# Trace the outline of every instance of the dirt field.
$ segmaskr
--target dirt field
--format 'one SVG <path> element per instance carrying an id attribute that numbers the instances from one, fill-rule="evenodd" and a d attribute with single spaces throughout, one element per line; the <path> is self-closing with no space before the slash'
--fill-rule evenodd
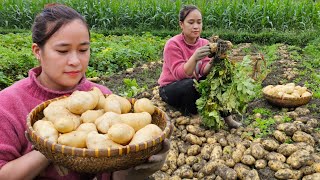
<path id="1" fill-rule="evenodd" d="M 315 179 L 319 178 L 320 167 L 319 142 L 320 132 L 319 128 L 320 114 L 320 99 L 313 98 L 308 104 L 297 108 L 282 108 L 274 106 L 267 102 L 263 97 L 259 96 L 254 100 L 248 104 L 247 112 L 241 116 L 235 115 L 236 119 L 242 122 L 245 125 L 237 130 L 225 128 L 220 130 L 211 130 L 201 125 L 200 116 L 184 117 L 173 108 L 162 102 L 158 95 L 158 91 L 157 80 L 161 72 L 162 62 L 160 61 L 144 65 L 129 71 L 121 72 L 111 78 L 101 77 L 99 83 L 107 86 L 116 94 L 122 92 L 125 87 L 122 78 L 136 79 L 139 85 L 145 85 L 149 88 L 145 92 L 138 94 L 135 98 L 147 97 L 153 101 L 156 105 L 160 106 L 167 112 L 175 126 L 171 139 L 171 148 L 167 162 L 164 167 L 150 178 L 155 179 L 267 179 Z M 270 67 L 269 72 L 261 83 L 262 86 L 280 84 L 292 81 L 299 78 L 298 85 L 304 85 L 304 82 L 311 80 L 308 76 L 299 76 L 299 70 L 304 68 L 299 62 L 290 58 L 290 51 L 286 45 L 280 45 L 277 51 L 277 59 Z M 244 49 L 251 49 L 251 53 L 255 54 L 261 53 L 250 44 L 240 44 L 232 52 L 230 59 L 236 61 L 241 60 L 246 53 Z M 197 144 L 192 141 L 188 140 L 188 134 L 194 134 L 203 140 L 201 144 Z M 297 150 L 289 153 L 279 150 L 284 146 L 290 144 L 292 147 Z M 206 132 L 206 135 L 200 134 L 187 129 L 192 126 L 198 128 L 199 131 Z M 269 120 L 275 122 L 271 123 L 267 121 L 255 122 L 256 117 Z M 239 157 L 235 157 L 235 152 L 238 152 L 239 146 L 245 148 L 240 153 Z M 262 155 L 258 155 L 255 151 L 257 147 L 262 149 Z M 209 148 L 209 157 L 204 156 L 204 149 Z M 280 133 L 286 139 L 281 139 Z M 271 141 L 274 145 L 267 145 Z M 300 158 L 294 160 L 294 156 Z M 191 153 L 191 151 L 196 151 L 196 153 Z"/>

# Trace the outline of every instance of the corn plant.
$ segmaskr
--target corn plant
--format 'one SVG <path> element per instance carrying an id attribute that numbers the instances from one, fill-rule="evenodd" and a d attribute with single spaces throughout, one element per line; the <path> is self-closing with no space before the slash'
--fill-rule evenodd
<path id="1" fill-rule="evenodd" d="M 74 8 L 86 17 L 90 27 L 97 29 L 140 29 L 144 30 L 161 29 L 167 29 L 178 30 L 178 16 L 180 8 L 184 5 L 189 4 L 193 4 L 199 7 L 202 12 L 204 20 L 204 28 L 212 28 L 254 32 L 259 32 L 266 29 L 279 30 L 279 31 L 298 30 L 319 29 L 320 21 L 320 2 L 313 0 L 240 0 L 217 0 L 213 1 L 203 0 L 164 0 L 160 1 L 154 0 L 135 0 L 137 1 L 127 0 L 118 1 L 110 0 L 89 0 L 85 1 L 73 0 L 41 0 L 43 1 L 33 0 L 28 1 L 20 0 L 2 0 L 0 4 L 0 27 L 11 28 L 19 28 L 30 29 L 34 16 L 39 13 L 43 6 L 48 3 L 55 2 L 66 4 Z"/>

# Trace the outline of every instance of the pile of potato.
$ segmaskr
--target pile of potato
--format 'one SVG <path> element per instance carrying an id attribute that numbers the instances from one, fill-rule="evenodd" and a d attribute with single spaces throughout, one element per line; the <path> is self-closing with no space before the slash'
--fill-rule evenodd
<path id="1" fill-rule="evenodd" d="M 79 148 L 98 149 L 117 147 L 121 147 L 129 144 L 135 144 L 150 140 L 160 136 L 162 130 L 156 125 L 151 123 L 155 107 L 149 99 L 145 98 L 137 99 L 133 106 L 126 98 L 113 94 L 105 96 L 99 89 L 95 87 L 90 91 L 74 91 L 69 97 L 58 100 L 51 103 L 43 110 L 44 118 L 35 122 L 33 126 L 38 135 L 49 140 L 60 144 Z"/>
<path id="2" fill-rule="evenodd" d="M 275 96 L 281 98 L 295 98 L 306 97 L 310 97 L 313 95 L 309 92 L 308 92 L 306 87 L 302 87 L 293 83 L 287 83 L 289 84 L 281 85 L 269 85 L 263 88 L 263 92 L 268 95 Z"/>

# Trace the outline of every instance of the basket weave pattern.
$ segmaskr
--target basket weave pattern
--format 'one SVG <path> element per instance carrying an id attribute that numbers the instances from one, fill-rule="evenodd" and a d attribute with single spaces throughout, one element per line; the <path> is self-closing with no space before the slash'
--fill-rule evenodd
<path id="1" fill-rule="evenodd" d="M 264 97 L 272 104 L 281 107 L 285 107 L 289 108 L 301 106 L 306 104 L 311 100 L 312 96 L 307 97 L 293 98 L 282 98 L 272 95 L 267 94 L 263 92 Z M 306 91 L 310 92 L 312 95 L 312 92 L 308 90 Z"/>
<path id="2" fill-rule="evenodd" d="M 173 129 L 173 127 L 168 116 L 160 109 L 156 107 L 154 114 L 152 116 L 152 123 L 158 125 L 163 131 L 160 137 L 146 142 L 134 145 L 130 145 L 120 148 L 93 149 L 81 148 L 77 148 L 54 143 L 37 135 L 32 126 L 38 120 L 44 118 L 43 110 L 52 102 L 66 97 L 61 97 L 47 101 L 46 101 L 34 108 L 29 114 L 27 118 L 27 131 L 29 138 L 36 149 L 45 155 L 50 160 L 55 163 L 63 166 L 67 168 L 78 172 L 85 173 L 114 172 L 113 171 L 125 169 L 138 165 L 146 161 L 148 157 L 155 154 L 161 150 L 163 140 L 170 137 Z M 133 104 L 136 100 L 134 99 L 128 99 Z"/>

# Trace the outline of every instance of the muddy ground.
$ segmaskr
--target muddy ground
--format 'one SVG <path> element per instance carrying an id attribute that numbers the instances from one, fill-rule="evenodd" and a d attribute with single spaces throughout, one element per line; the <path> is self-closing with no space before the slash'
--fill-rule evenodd
<path id="1" fill-rule="evenodd" d="M 122 93 L 125 86 L 122 80 L 123 78 L 136 79 L 139 85 L 145 85 L 149 88 L 144 92 L 140 93 L 134 97 L 136 98 L 147 97 L 153 101 L 156 105 L 160 104 L 164 104 L 164 110 L 168 113 L 176 127 L 182 127 L 175 121 L 178 119 L 183 117 L 179 116 L 173 115 L 176 110 L 162 102 L 158 95 L 158 90 L 157 80 L 160 74 L 162 65 L 161 59 L 160 61 L 142 65 L 139 67 L 118 73 L 111 78 L 107 77 L 100 77 L 98 83 L 102 84 L 110 88 L 116 94 Z M 241 136 L 245 133 L 249 133 L 252 139 L 251 140 L 253 143 L 257 132 L 250 133 L 250 128 L 248 128 L 253 120 L 248 120 L 248 118 L 253 116 L 254 114 L 253 110 L 257 108 L 265 108 L 270 110 L 274 114 L 280 114 L 284 112 L 296 112 L 297 116 L 291 118 L 298 121 L 299 117 L 306 119 L 315 119 L 317 123 L 313 126 L 313 130 L 308 133 L 312 135 L 315 142 L 312 147 L 313 147 L 312 153 L 319 155 L 319 140 L 320 103 L 320 99 L 313 98 L 308 104 L 300 107 L 296 110 L 295 108 L 283 108 L 272 105 L 260 96 L 248 104 L 247 112 L 241 116 L 235 116 L 236 119 L 243 122 L 245 132 Z M 292 82 L 297 78 L 302 79 L 297 84 L 302 85 L 310 77 L 299 77 L 299 69 L 303 68 L 299 63 L 293 59 L 290 59 L 289 52 L 286 45 L 281 45 L 278 50 L 278 59 L 271 65 L 270 73 L 266 75 L 261 83 L 263 87 L 269 84 L 282 84 L 288 82 Z M 176 167 L 172 170 L 164 168 L 149 178 L 156 179 L 223 179 L 217 170 L 212 172 L 212 174 L 200 174 L 201 170 L 197 171 L 191 164 L 189 169 L 194 169 L 189 171 L 185 170 L 177 171 L 181 167 Z M 251 179 L 278 179 L 285 178 L 275 174 L 278 172 L 270 169 L 270 165 L 259 169 L 253 165 L 247 167 L 251 169 L 255 169 L 254 174 Z M 245 43 L 247 44 L 239 44 L 237 49 L 233 49 L 231 55 L 228 57 L 232 60 L 237 61 L 241 60 L 246 53 L 245 49 L 250 49 L 253 56 L 258 55 L 259 51 L 253 45 Z M 318 170 L 313 170 L 307 171 L 301 168 L 295 169 L 300 172 L 294 176 L 287 176 L 287 178 L 306 179 L 316 179 L 320 176 L 317 175 Z M 182 137 L 178 132 L 178 130 L 173 132 L 172 137 L 173 140 L 181 141 Z M 236 131 L 224 127 L 224 132 L 230 133 Z M 200 118 L 196 116 L 194 117 L 186 117 L 191 123 L 193 118 Z M 276 124 L 270 129 L 273 130 L 277 129 Z M 188 148 L 191 144 L 184 140 L 181 142 L 186 142 Z M 220 133 L 222 132 L 212 130 L 212 132 Z M 238 179 L 247 179 L 245 178 L 240 178 L 238 173 Z M 273 138 L 271 133 L 269 137 Z M 181 155 L 182 151 L 177 153 Z M 302 166 L 310 166 L 305 164 Z M 301 113 L 301 108 L 304 113 Z M 230 168 L 235 167 L 231 165 Z M 165 165 L 169 167 L 171 165 Z"/>

